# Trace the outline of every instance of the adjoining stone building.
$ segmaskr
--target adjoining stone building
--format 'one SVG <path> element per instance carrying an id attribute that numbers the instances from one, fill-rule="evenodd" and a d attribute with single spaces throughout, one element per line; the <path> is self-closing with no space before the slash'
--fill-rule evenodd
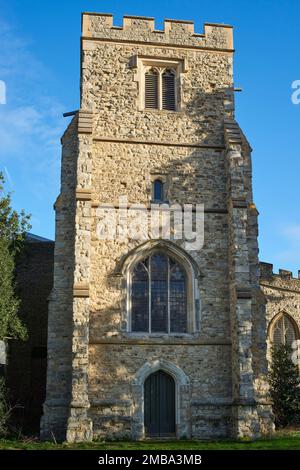
<path id="1" fill-rule="evenodd" d="M 267 356 L 269 361 L 271 360 L 271 348 L 272 344 L 287 344 L 293 348 L 295 356 L 299 357 L 299 342 L 298 345 L 294 341 L 300 339 L 300 271 L 298 271 L 298 278 L 294 278 L 291 271 L 280 269 L 278 274 L 273 272 L 273 264 L 262 262 L 260 264 L 260 285 L 266 300 L 266 316 L 268 328 L 267 334 L 268 342 L 268 352 Z"/>
<path id="2" fill-rule="evenodd" d="M 267 322 L 264 296 L 259 285 L 259 277 L 257 212 L 253 200 L 252 189 L 251 148 L 234 118 L 233 48 L 232 27 L 221 24 L 204 24 L 204 34 L 195 34 L 192 21 L 165 20 L 163 31 L 156 31 L 153 18 L 125 16 L 122 27 L 113 26 L 112 15 L 84 13 L 82 17 L 81 88 L 81 106 L 62 138 L 61 191 L 56 203 L 56 236 L 54 262 L 54 285 L 49 304 L 47 393 L 41 425 L 41 438 L 66 439 L 70 441 L 90 440 L 94 436 L 141 439 L 147 436 L 189 438 L 257 437 L 274 429 L 267 383 Z M 129 235 L 102 239 L 98 232 L 99 210 L 111 205 L 119 217 L 123 209 L 118 206 L 120 196 L 127 198 L 129 204 L 143 204 L 150 208 L 150 203 L 204 204 L 204 244 L 201 249 L 187 250 L 184 239 L 165 240 L 147 233 L 148 241 L 140 241 Z M 265 295 L 270 297 L 270 288 L 264 286 Z"/>

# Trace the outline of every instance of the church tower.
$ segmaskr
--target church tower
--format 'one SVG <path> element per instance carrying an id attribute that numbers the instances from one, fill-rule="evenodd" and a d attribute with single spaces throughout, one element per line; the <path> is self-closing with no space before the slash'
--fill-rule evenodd
<path id="1" fill-rule="evenodd" d="M 273 429 L 266 379 L 266 326 L 264 299 L 260 291 L 257 234 L 257 214 L 252 193 L 251 148 L 234 118 L 233 47 L 232 27 L 224 24 L 205 24 L 203 34 L 194 33 L 193 21 L 165 20 L 163 30 L 156 30 L 153 18 L 125 16 L 121 27 L 114 25 L 112 14 L 83 13 L 82 18 L 81 85 L 81 104 L 62 138 L 61 192 L 56 202 L 56 228 L 54 285 L 49 304 L 47 393 L 41 425 L 41 438 L 66 439 L 71 442 L 89 440 L 95 437 L 141 439 L 145 437 L 209 438 L 256 437 Z"/>

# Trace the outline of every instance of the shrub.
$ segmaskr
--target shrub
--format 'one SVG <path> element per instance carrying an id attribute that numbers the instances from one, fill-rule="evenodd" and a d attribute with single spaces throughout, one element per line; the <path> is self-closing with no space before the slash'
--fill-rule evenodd
<path id="1" fill-rule="evenodd" d="M 10 408 L 8 403 L 7 390 L 5 386 L 5 383 L 4 378 L 0 377 L 0 437 L 2 437 L 6 435 L 8 431 L 7 424 L 10 414 Z"/>
<path id="2" fill-rule="evenodd" d="M 300 379 L 298 367 L 292 361 L 292 348 L 286 345 L 281 345 L 273 348 L 272 353 L 272 362 L 269 377 L 270 387 L 270 391 L 273 403 L 273 410 L 275 417 L 275 423 L 276 427 L 283 427 L 300 424 Z"/>

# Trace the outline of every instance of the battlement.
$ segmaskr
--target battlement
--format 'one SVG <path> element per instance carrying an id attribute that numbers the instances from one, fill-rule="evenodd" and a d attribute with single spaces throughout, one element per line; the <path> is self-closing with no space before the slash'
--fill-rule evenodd
<path id="1" fill-rule="evenodd" d="M 261 278 L 266 279 L 270 279 L 274 277 L 280 278 L 284 280 L 287 280 L 300 281 L 300 270 L 298 270 L 298 276 L 297 278 L 293 277 L 293 275 L 292 271 L 287 270 L 283 269 L 279 269 L 279 273 L 274 273 L 273 270 L 273 264 L 264 262 L 260 262 L 260 274 Z"/>
<path id="2" fill-rule="evenodd" d="M 82 15 L 82 37 L 85 39 L 91 39 L 145 43 L 170 44 L 185 47 L 216 49 L 233 52 L 233 33 L 232 26 L 222 24 L 204 23 L 204 33 L 194 33 L 194 22 L 186 20 L 164 19 L 164 30 L 155 29 L 155 19 L 151 17 L 133 16 L 128 15 L 124 16 L 122 26 L 114 26 L 113 15 L 104 13 L 94 13 L 84 12 Z"/>

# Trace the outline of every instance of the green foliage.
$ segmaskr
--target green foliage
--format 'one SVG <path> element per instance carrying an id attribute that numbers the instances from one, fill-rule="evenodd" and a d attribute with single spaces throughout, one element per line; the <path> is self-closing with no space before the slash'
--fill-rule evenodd
<path id="1" fill-rule="evenodd" d="M 18 313 L 20 302 L 15 293 L 15 286 L 14 275 L 15 267 L 14 256 L 9 247 L 9 243 L 4 239 L 0 237 L 0 339 L 9 338 L 13 338 L 26 339 L 26 329 L 18 316 Z"/>
<path id="2" fill-rule="evenodd" d="M 272 359 L 271 370 L 269 375 L 270 389 L 271 395 L 273 402 L 273 410 L 275 417 L 275 423 L 277 427 L 284 427 L 290 425 L 300 424 L 300 379 L 298 366 L 292 362 L 292 350 L 289 346 L 281 345 L 272 349 Z"/>
<path id="3" fill-rule="evenodd" d="M 0 171 L 0 238 L 8 241 L 11 250 L 16 253 L 22 249 L 23 244 L 24 240 L 25 232 L 31 228 L 29 221 L 31 216 L 25 214 L 24 209 L 19 213 L 11 208 L 11 193 L 4 194 L 4 184 L 5 182 L 3 174 Z"/>
<path id="4" fill-rule="evenodd" d="M 11 194 L 4 194 L 4 178 L 2 173 L 0 173 L 0 339 L 9 338 L 13 338 L 26 339 L 26 330 L 19 317 L 18 313 L 20 302 L 15 293 L 15 256 L 20 253 L 24 243 L 25 235 L 26 230 L 30 229 L 29 221 L 30 216 L 25 215 L 24 210 L 19 214 L 11 208 Z"/>
<path id="5" fill-rule="evenodd" d="M 198 450 L 196 451 L 211 450 L 300 450 L 300 432 L 285 432 L 285 434 L 281 433 L 276 434 L 270 439 L 261 439 L 249 442 L 231 441 L 200 441 L 192 440 L 152 441 L 152 440 L 121 442 L 116 441 L 112 442 L 89 442 L 74 444 L 62 443 L 64 444 L 56 444 L 52 442 L 40 442 L 37 438 L 9 439 L 0 439 L 0 449 L 13 450 L 94 450 L 105 452 L 109 450 L 141 450 L 164 451 L 169 450 L 174 452 L 179 451 Z"/>
<path id="6" fill-rule="evenodd" d="M 4 379 L 0 377 L 0 436 L 2 437 L 6 435 L 7 433 L 7 422 L 10 414 L 8 405 L 7 396 L 7 391 L 5 385 Z"/>
<path id="7" fill-rule="evenodd" d="M 27 335 L 26 329 L 18 315 L 20 301 L 16 295 L 15 290 L 15 258 L 21 251 L 24 243 L 26 230 L 30 229 L 29 221 L 31 216 L 25 215 L 23 210 L 19 215 L 11 206 L 11 194 L 4 194 L 4 176 L 0 172 L 0 341 L 7 338 L 26 339 Z M 7 431 L 7 424 L 10 412 L 7 403 L 7 391 L 5 387 L 4 379 L 0 378 L 0 435 L 5 435 Z"/>

